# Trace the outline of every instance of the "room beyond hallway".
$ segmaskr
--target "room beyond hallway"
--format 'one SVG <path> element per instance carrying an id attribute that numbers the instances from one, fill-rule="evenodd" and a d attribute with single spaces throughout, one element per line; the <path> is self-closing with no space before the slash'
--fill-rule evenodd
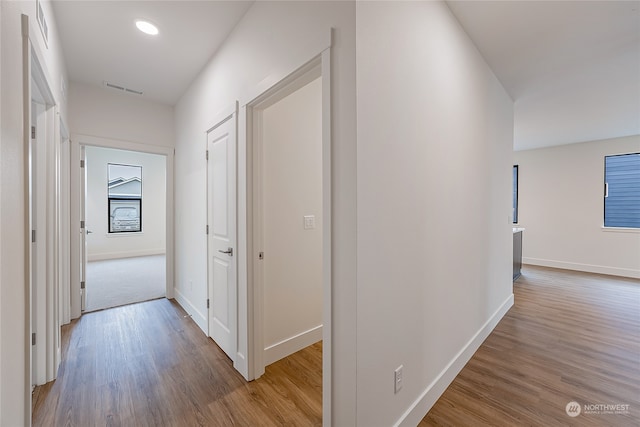
<path id="1" fill-rule="evenodd" d="M 36 427 L 113 425 L 128 426 L 283 426 L 322 426 L 322 342 L 317 343 L 267 367 L 266 372 L 260 379 L 248 383 L 233 367 L 229 359 L 211 339 L 205 336 L 182 308 L 174 300 L 161 299 L 87 314 L 62 328 L 62 347 L 63 359 L 57 380 L 36 388 L 33 397 L 32 425 Z"/>
<path id="2" fill-rule="evenodd" d="M 515 303 L 418 426 L 556 426 L 561 425 L 598 426 L 638 426 L 640 421 L 640 280 L 636 279 L 525 265 L 521 276 L 514 284 Z M 599 404 L 620 405 L 620 414 L 597 413 Z M 570 402 L 577 402 L 583 409 L 581 414 L 568 414 Z"/>
<path id="3" fill-rule="evenodd" d="M 166 291 L 166 255 L 155 255 L 88 262 L 86 284 L 87 295 L 85 312 L 89 312 L 103 309 L 165 297 Z"/>

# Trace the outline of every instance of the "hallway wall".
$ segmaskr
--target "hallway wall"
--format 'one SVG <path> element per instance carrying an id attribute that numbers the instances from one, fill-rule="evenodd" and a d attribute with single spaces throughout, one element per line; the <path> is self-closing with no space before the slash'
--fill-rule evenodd
<path id="1" fill-rule="evenodd" d="M 0 243 L 0 363 L 0 426 L 23 426 L 29 424 L 31 407 L 31 390 L 29 378 L 31 368 L 28 364 L 31 346 L 29 335 L 26 271 L 28 260 L 25 255 L 26 223 L 29 217 L 25 207 L 25 189 L 28 184 L 25 178 L 23 128 L 23 114 L 23 93 L 22 14 L 29 17 L 29 36 L 59 108 L 60 119 L 68 123 L 66 94 L 64 90 L 68 80 L 55 21 L 49 2 L 41 2 L 49 27 L 49 41 L 45 43 L 36 19 L 36 1 L 4 1 L 0 2 L 1 15 L 0 22 L 2 60 L 0 90 L 1 95 L 0 178 L 0 228 L 2 236 Z"/>
<path id="2" fill-rule="evenodd" d="M 98 86 L 72 82 L 69 89 L 70 127 L 71 134 L 78 134 L 166 147 L 173 147 L 175 143 L 174 112 L 174 107 L 147 100 L 136 95 L 123 94 Z"/>
<path id="3" fill-rule="evenodd" d="M 206 162 L 205 157 L 206 131 L 215 124 L 215 120 L 238 100 L 242 103 L 250 101 L 250 94 L 256 96 L 317 55 L 332 34 L 331 66 L 332 70 L 332 103 L 333 219 L 332 227 L 333 249 L 332 257 L 333 277 L 333 347 L 324 347 L 333 354 L 332 402 L 324 402 L 333 406 L 333 425 L 355 425 L 355 311 L 356 307 L 355 240 L 356 235 L 355 156 L 355 2 L 307 1 L 301 2 L 256 2 L 240 22 L 175 107 L 176 117 L 176 297 L 203 330 L 207 330 L 206 211 Z M 246 304 L 248 299 L 246 288 L 247 279 L 239 268 L 239 323 L 247 318 Z M 246 352 L 248 337 L 240 337 L 238 352 Z M 239 172 L 246 164 L 241 146 L 239 146 Z M 243 114 L 241 110 L 239 134 L 245 134 Z M 239 247 L 238 260 L 243 259 L 243 249 Z M 247 237 L 243 234 L 238 234 L 239 243 Z M 238 194 L 238 201 L 247 195 Z"/>
<path id="4" fill-rule="evenodd" d="M 357 113 L 358 298 L 357 313 L 358 407 L 357 421 L 360 426 L 416 425 L 513 303 L 512 268 L 511 180 L 513 136 L 513 102 L 444 2 L 357 2 Z M 394 370 L 403 365 L 403 387 L 394 392 Z"/>

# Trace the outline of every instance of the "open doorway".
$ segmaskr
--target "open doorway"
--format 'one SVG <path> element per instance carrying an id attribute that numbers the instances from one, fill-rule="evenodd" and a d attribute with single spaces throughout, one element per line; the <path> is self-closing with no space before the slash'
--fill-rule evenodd
<path id="1" fill-rule="evenodd" d="M 248 278 L 251 306 L 250 378 L 269 377 L 271 368 L 278 369 L 279 362 L 299 353 L 311 358 L 319 357 L 323 362 L 314 368 L 322 379 L 321 386 L 317 388 L 318 398 L 322 403 L 322 418 L 330 423 L 331 399 L 331 164 L 329 51 L 325 52 L 246 105 L 247 112 L 248 208 L 250 223 L 248 238 L 249 267 Z M 310 365 L 300 370 L 300 376 L 310 377 Z"/>
<path id="2" fill-rule="evenodd" d="M 159 298 L 166 296 L 166 169 L 165 156 L 103 147 L 85 146 L 86 195 L 85 200 L 86 265 L 84 289 L 84 312 L 92 311 Z"/>
<path id="3" fill-rule="evenodd" d="M 261 191 L 263 228 L 261 233 L 264 258 L 262 262 L 263 296 L 263 333 L 264 365 L 269 365 L 287 356 L 322 340 L 322 231 L 323 225 L 322 194 L 322 84 L 319 77 L 261 111 L 262 139 Z"/>

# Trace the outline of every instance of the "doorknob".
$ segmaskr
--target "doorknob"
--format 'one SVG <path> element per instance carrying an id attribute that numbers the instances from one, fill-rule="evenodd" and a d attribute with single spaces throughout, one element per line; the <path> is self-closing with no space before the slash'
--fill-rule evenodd
<path id="1" fill-rule="evenodd" d="M 218 252 L 225 254 L 228 254 L 229 256 L 233 256 L 233 248 L 229 247 L 226 251 L 222 250 L 218 250 Z"/>
<path id="2" fill-rule="evenodd" d="M 93 232 L 92 231 L 87 229 L 86 232 L 88 234 L 92 234 Z"/>

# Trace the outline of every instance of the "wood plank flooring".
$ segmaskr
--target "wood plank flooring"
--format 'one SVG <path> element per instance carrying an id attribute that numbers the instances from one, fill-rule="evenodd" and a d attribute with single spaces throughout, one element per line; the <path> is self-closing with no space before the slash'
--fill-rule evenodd
<path id="1" fill-rule="evenodd" d="M 640 281 L 622 278 L 538 267 L 525 266 L 521 278 L 514 284 L 515 304 L 418 426 L 640 426 Z M 585 405 L 618 404 L 628 405 L 628 412 L 621 414 L 585 413 Z M 566 405 L 572 401 L 582 404 L 582 413 L 573 419 L 566 414 Z"/>
<path id="2" fill-rule="evenodd" d="M 265 375 L 258 380 L 248 383 L 232 368 L 230 360 L 214 343 L 203 334 L 176 302 L 163 299 L 87 314 L 63 328 L 63 360 L 57 381 L 36 388 L 33 397 L 33 426 L 231 426 L 318 426 L 322 424 L 322 343 L 318 343 L 267 367 Z"/>
<path id="3" fill-rule="evenodd" d="M 63 329 L 65 359 L 57 381 L 35 389 L 33 426 L 305 426 L 321 424 L 321 342 L 267 368 L 267 374 L 257 381 L 248 384 L 232 368 L 229 360 L 215 344 L 205 336 L 175 302 L 159 300 L 89 314 Z M 536 267 L 524 266 L 522 277 L 514 284 L 515 304 L 419 425 L 427 426 L 640 426 L 640 281 L 628 279 Z M 571 419 L 564 410 L 569 401 L 585 404 L 629 404 L 628 414 L 583 414 Z"/>

